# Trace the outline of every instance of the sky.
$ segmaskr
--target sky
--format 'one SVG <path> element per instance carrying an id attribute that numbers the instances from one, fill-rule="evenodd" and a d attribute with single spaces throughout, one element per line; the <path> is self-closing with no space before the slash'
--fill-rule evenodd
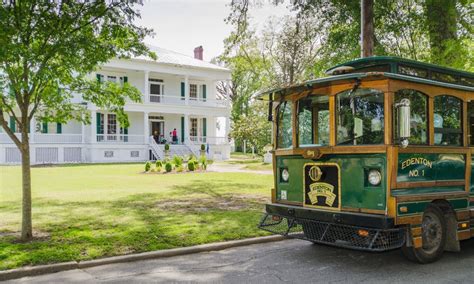
<path id="1" fill-rule="evenodd" d="M 223 52 L 224 48 L 223 40 L 230 34 L 232 26 L 225 24 L 224 19 L 229 15 L 230 9 L 229 4 L 231 0 L 143 0 L 144 5 L 140 8 L 142 18 L 137 23 L 154 30 L 155 34 L 154 38 L 149 37 L 144 41 L 149 44 L 171 50 L 191 56 L 194 55 L 193 51 L 195 47 L 202 45 L 204 49 L 204 60 L 209 61 Z M 290 13 L 284 4 L 276 6 L 270 4 L 271 1 L 261 0 L 262 5 L 252 7 L 251 11 L 252 23 L 257 29 L 261 29 L 269 17 L 274 16 L 279 17 Z"/>

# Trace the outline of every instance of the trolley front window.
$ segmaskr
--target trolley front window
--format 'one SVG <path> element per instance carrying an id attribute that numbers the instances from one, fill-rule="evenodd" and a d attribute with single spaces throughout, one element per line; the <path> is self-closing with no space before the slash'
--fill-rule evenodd
<path id="1" fill-rule="evenodd" d="M 314 96 L 314 95 L 298 100 L 298 140 L 300 146 L 325 146 L 329 145 L 329 96 Z"/>
<path id="2" fill-rule="evenodd" d="M 337 94 L 336 99 L 337 112 L 336 116 L 337 122 L 337 145 L 358 145 L 383 144 L 384 132 L 384 95 L 381 91 L 373 89 L 359 89 L 355 91 L 349 90 Z"/>
<path id="3" fill-rule="evenodd" d="M 278 118 L 277 122 L 278 126 L 277 135 L 278 135 L 277 140 L 277 144 L 278 148 L 290 148 L 292 145 L 292 137 L 293 133 L 292 124 L 292 105 L 293 105 L 291 101 L 284 101 L 279 105 L 278 110 Z"/>

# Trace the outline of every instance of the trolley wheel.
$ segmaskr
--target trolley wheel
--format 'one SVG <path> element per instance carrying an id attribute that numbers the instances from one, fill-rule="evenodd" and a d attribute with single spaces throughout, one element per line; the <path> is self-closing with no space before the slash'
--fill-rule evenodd
<path id="1" fill-rule="evenodd" d="M 446 241 L 446 232 L 447 228 L 445 219 L 442 211 L 436 205 L 429 205 L 426 209 L 423 215 L 422 228 L 422 248 L 407 247 L 406 244 L 402 247 L 402 252 L 409 260 L 423 264 L 435 262 L 441 258 L 443 254 Z"/>

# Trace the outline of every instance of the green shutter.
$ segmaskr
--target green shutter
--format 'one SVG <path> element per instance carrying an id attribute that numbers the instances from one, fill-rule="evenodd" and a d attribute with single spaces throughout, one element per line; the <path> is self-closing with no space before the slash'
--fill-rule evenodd
<path id="1" fill-rule="evenodd" d="M 128 82 L 128 77 L 126 76 L 123 77 L 123 82 L 126 83 Z"/>
<path id="2" fill-rule="evenodd" d="M 202 119 L 203 127 L 203 136 L 206 137 L 207 135 L 207 119 L 205 118 Z"/>
<path id="3" fill-rule="evenodd" d="M 101 74 L 96 74 L 97 81 L 100 83 L 101 81 Z"/>
<path id="4" fill-rule="evenodd" d="M 42 125 L 42 133 L 48 133 L 48 124 L 47 122 L 43 122 Z"/>
<path id="5" fill-rule="evenodd" d="M 181 82 L 181 97 L 184 98 L 185 96 L 185 83 L 183 82 Z"/>
<path id="6" fill-rule="evenodd" d="M 206 85 L 202 85 L 203 91 L 203 92 L 202 96 L 205 101 L 207 95 L 206 92 Z"/>
<path id="7" fill-rule="evenodd" d="M 16 132 L 16 122 L 14 118 L 15 117 L 10 117 L 10 124 L 9 128 L 10 128 L 12 132 Z"/>
<path id="8" fill-rule="evenodd" d="M 101 133 L 100 132 L 101 119 L 101 115 L 100 113 L 96 113 L 96 134 L 103 134 Z"/>
<path id="9" fill-rule="evenodd" d="M 186 118 L 182 117 L 181 118 L 181 142 L 184 143 L 185 129 L 184 130 L 185 121 L 184 119 Z"/>
<path id="10" fill-rule="evenodd" d="M 62 132 L 62 124 L 61 123 L 57 123 L 56 126 L 57 130 L 57 134 L 61 134 Z"/>

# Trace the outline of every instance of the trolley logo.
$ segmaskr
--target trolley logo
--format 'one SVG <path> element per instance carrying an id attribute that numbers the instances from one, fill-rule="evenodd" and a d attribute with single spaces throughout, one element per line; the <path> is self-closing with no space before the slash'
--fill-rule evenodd
<path id="1" fill-rule="evenodd" d="M 423 165 L 427 167 L 432 168 L 433 164 L 433 162 L 427 159 L 419 157 L 420 158 L 410 158 L 403 161 L 402 160 L 401 167 L 402 170 L 410 166 L 415 165 Z"/>
<path id="2" fill-rule="evenodd" d="M 309 185 L 310 191 L 308 192 L 308 196 L 312 205 L 316 205 L 318 202 L 318 197 L 325 197 L 325 204 L 332 207 L 334 202 L 335 201 L 337 196 L 334 192 L 334 186 L 330 184 L 321 182 L 316 182 Z"/>
<path id="3" fill-rule="evenodd" d="M 320 180 L 322 176 L 322 172 L 320 168 L 317 166 L 312 166 L 309 171 L 309 177 L 315 182 L 316 182 Z"/>

